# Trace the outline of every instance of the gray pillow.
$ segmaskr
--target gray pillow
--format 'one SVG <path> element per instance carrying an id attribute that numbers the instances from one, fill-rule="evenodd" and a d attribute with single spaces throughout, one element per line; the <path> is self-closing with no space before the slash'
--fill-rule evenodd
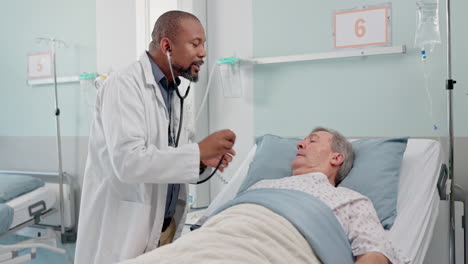
<path id="1" fill-rule="evenodd" d="M 408 138 L 404 137 L 401 138 L 375 139 L 365 139 L 352 142 L 355 159 L 352 169 L 348 175 L 338 186 L 349 188 L 362 194 L 371 200 L 377 212 L 377 214 L 382 224 L 385 229 L 390 229 L 392 226 L 397 214 L 396 208 L 397 203 L 399 176 L 402 158 L 406 149 Z"/>
<path id="2" fill-rule="evenodd" d="M 296 143 L 302 139 L 295 138 L 283 138 L 278 136 L 266 134 L 266 135 L 257 138 L 256 143 L 257 147 L 255 155 L 250 165 L 247 176 L 244 180 L 238 192 L 242 192 L 261 180 L 268 179 L 277 179 L 292 175 L 291 164 L 294 159 L 297 152 Z"/>
<path id="3" fill-rule="evenodd" d="M 29 176 L 17 175 L 0 174 L 0 203 L 5 203 L 21 195 L 29 192 L 45 185 L 43 180 Z"/>
<path id="4" fill-rule="evenodd" d="M 376 209 L 379 218 L 385 229 L 390 229 L 396 216 L 396 206 L 398 190 L 399 175 L 402 158 L 405 150 L 408 138 L 402 138 L 375 139 L 369 140 L 357 140 L 352 142 L 355 158 L 353 168 L 340 185 L 351 189 L 361 193 L 370 199 Z M 285 138 L 268 134 L 256 139 L 257 147 L 256 152 L 249 168 L 248 173 L 239 190 L 239 193 L 247 189 L 258 181 L 266 179 L 278 179 L 292 175 L 291 163 L 294 159 L 297 151 L 296 147 L 296 143 L 302 139 L 295 138 Z"/>

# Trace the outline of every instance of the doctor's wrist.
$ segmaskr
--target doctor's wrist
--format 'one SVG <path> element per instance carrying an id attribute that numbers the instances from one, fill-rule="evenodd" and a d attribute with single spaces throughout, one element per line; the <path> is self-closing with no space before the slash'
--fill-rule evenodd
<path id="1" fill-rule="evenodd" d="M 207 164 L 206 166 L 201 160 L 200 162 L 200 166 L 199 164 L 201 170 L 202 169 L 206 169 L 207 168 Z"/>

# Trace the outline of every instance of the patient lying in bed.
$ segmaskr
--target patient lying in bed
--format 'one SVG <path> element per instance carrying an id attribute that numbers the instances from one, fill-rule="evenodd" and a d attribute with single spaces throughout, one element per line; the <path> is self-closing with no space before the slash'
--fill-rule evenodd
<path id="1" fill-rule="evenodd" d="M 240 197 L 239 202 L 226 206 L 217 214 L 211 217 L 201 228 L 182 237 L 172 244 L 160 248 L 125 263 L 270 263 L 353 263 L 404 263 L 408 262 L 385 237 L 384 232 L 371 202 L 363 195 L 343 187 L 335 187 L 351 169 L 354 157 L 350 143 L 340 134 L 333 130 L 318 128 L 297 144 L 297 155 L 291 166 L 293 176 L 275 180 L 263 180 L 253 185 Z M 301 211 L 307 212 L 312 207 L 320 208 L 324 203 L 325 211 L 312 211 L 307 216 L 295 213 Z M 282 202 L 286 203 L 285 208 L 278 214 L 277 208 Z M 330 208 L 332 217 L 315 217 L 315 215 L 325 215 Z M 313 232 L 301 226 L 317 225 Z M 275 191 L 284 196 L 270 197 Z M 341 237 L 345 239 L 330 240 L 329 237 Z M 310 195 L 319 201 L 308 200 Z M 253 200 L 263 200 L 259 204 Z M 338 229 L 338 232 L 329 230 Z"/>

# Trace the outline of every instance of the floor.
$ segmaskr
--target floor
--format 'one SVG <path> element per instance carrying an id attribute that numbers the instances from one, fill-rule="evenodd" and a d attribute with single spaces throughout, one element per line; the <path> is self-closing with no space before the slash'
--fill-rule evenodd
<path id="1" fill-rule="evenodd" d="M 73 261 L 75 250 L 75 243 L 71 243 L 69 244 L 59 244 L 58 247 L 65 249 L 67 253 L 63 254 L 58 253 L 45 249 L 38 249 L 37 251 L 36 258 L 30 261 L 23 263 L 44 264 L 64 264 L 73 263 Z M 31 238 L 16 235 L 12 235 L 5 238 L 0 239 L 0 245 L 9 245 L 17 243 Z M 25 254 L 30 251 L 23 250 L 19 252 L 19 256 Z"/>

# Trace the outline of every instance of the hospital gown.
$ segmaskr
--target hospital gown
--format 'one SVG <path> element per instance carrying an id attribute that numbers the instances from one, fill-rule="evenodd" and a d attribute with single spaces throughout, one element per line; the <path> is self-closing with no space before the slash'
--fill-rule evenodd
<path id="1" fill-rule="evenodd" d="M 262 180 L 253 185 L 249 190 L 263 188 L 274 188 L 295 190 L 305 192 L 319 199 L 327 205 L 331 209 L 342 226 L 350 242 L 353 254 L 356 256 L 370 252 L 379 252 L 383 254 L 394 264 L 405 263 L 409 263 L 408 259 L 402 256 L 401 252 L 393 246 L 389 240 L 385 238 L 384 230 L 380 223 L 374 208 L 370 200 L 366 197 L 352 190 L 342 187 L 334 187 L 323 173 L 310 173 L 308 174 L 286 177 L 281 179 L 269 180 Z"/>

